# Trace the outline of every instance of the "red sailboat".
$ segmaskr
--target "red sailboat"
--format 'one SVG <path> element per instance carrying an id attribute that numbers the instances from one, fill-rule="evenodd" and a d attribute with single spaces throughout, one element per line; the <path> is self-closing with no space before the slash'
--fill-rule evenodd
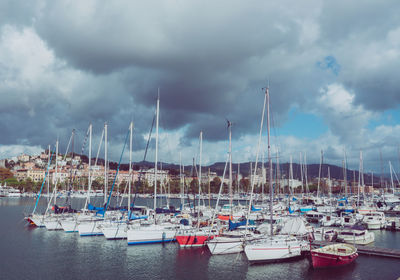
<path id="1" fill-rule="evenodd" d="M 334 267 L 349 264 L 353 262 L 358 256 L 357 249 L 353 246 L 349 244 L 331 244 L 333 245 L 328 245 L 321 248 L 318 248 L 311 251 L 312 262 L 313 268 L 326 267 Z"/>
<path id="2" fill-rule="evenodd" d="M 176 238 L 177 242 L 179 243 L 180 247 L 198 247 L 203 246 L 205 245 L 205 241 L 213 239 L 216 236 L 218 236 L 218 232 L 214 229 L 210 231 L 210 229 L 208 228 L 202 228 L 198 229 L 182 230 L 181 231 L 177 233 Z"/>

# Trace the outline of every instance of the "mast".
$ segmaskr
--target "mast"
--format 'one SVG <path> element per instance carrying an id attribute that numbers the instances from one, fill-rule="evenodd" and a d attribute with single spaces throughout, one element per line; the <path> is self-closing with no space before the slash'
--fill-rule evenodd
<path id="1" fill-rule="evenodd" d="M 159 105 L 160 91 L 158 87 L 158 92 L 156 110 L 156 134 L 155 153 L 155 159 L 154 178 L 154 210 L 156 210 L 157 202 L 157 174 L 158 156 L 158 140 L 159 134 L 158 136 L 159 130 Z"/>
<path id="2" fill-rule="evenodd" d="M 199 228 L 200 222 L 200 209 L 201 197 L 200 199 L 201 193 L 201 177 L 202 157 L 202 137 L 203 133 L 204 132 L 200 131 L 200 141 L 199 162 L 199 166 L 198 183 L 199 183 L 198 190 L 198 226 Z"/>
<path id="3" fill-rule="evenodd" d="M 321 156 L 320 160 L 319 173 L 318 181 L 317 192 L 317 199 L 319 196 L 320 183 L 321 179 L 321 172 L 323 161 L 323 150 L 321 150 Z"/>
<path id="4" fill-rule="evenodd" d="M 89 150 L 88 155 L 89 153 L 88 170 L 88 192 L 86 205 L 88 203 L 90 203 L 90 199 L 91 183 L 91 158 L 92 146 L 91 148 L 92 140 L 92 125 L 90 122 L 89 129 Z"/>
<path id="5" fill-rule="evenodd" d="M 131 122 L 130 125 L 130 142 L 129 161 L 129 181 L 128 190 L 128 207 L 127 211 L 128 215 L 128 222 L 130 218 L 131 200 L 131 190 L 132 172 L 132 150 L 133 132 L 133 122 Z"/>
<path id="6" fill-rule="evenodd" d="M 393 192 L 394 195 L 394 184 L 392 172 L 392 166 L 390 161 L 389 160 L 390 174 L 391 180 L 391 184 Z"/>
<path id="7" fill-rule="evenodd" d="M 261 169 L 262 174 L 261 189 L 261 201 L 263 204 L 264 196 L 264 186 L 266 183 L 266 171 L 264 162 L 265 158 L 265 155 L 263 150 L 262 160 Z M 257 171 L 256 172 L 257 174 Z"/>
<path id="8" fill-rule="evenodd" d="M 308 172 L 307 162 L 306 153 L 305 151 L 304 158 L 304 168 L 305 184 L 305 189 L 308 195 L 309 191 L 308 184 L 308 175 L 306 174 L 308 174 L 307 170 Z"/>
<path id="9" fill-rule="evenodd" d="M 250 184 L 251 186 L 254 178 L 253 177 L 252 165 L 252 162 L 250 162 Z"/>
<path id="10" fill-rule="evenodd" d="M 329 193 L 330 209 L 330 215 L 332 215 L 332 187 L 330 173 L 330 168 L 328 165 L 328 177 L 329 189 Z"/>
<path id="11" fill-rule="evenodd" d="M 273 236 L 273 196 L 272 175 L 272 163 L 271 156 L 270 135 L 270 114 L 269 89 L 270 88 L 266 87 L 267 107 L 267 142 L 268 152 L 269 172 L 269 194 L 270 202 L 270 227 L 271 231 L 270 232 L 271 236 Z"/>
<path id="12" fill-rule="evenodd" d="M 363 163 L 363 157 L 362 150 L 360 155 L 361 163 L 361 184 L 363 192 L 363 198 L 364 204 L 366 200 L 365 197 L 365 183 L 364 178 Z"/>
<path id="13" fill-rule="evenodd" d="M 105 152 L 104 171 L 104 205 L 107 201 L 108 182 L 108 160 L 107 155 L 108 157 L 107 146 L 108 146 L 107 139 L 107 130 L 108 126 L 106 122 L 104 125 L 104 134 Z"/>
<path id="14" fill-rule="evenodd" d="M 236 178 L 237 176 L 237 188 L 238 200 L 238 204 L 240 204 L 240 163 L 238 163 L 238 172 Z"/>
<path id="15" fill-rule="evenodd" d="M 294 196 L 293 179 L 293 171 L 292 160 L 292 156 L 290 156 L 289 174 L 289 193 L 291 193 L 293 197 Z"/>
<path id="16" fill-rule="evenodd" d="M 71 141 L 71 156 L 70 173 L 69 186 L 69 190 L 68 190 L 69 192 L 72 188 L 72 179 L 73 181 L 72 172 L 73 167 L 74 151 L 74 139 L 75 129 L 72 130 Z"/>
<path id="17" fill-rule="evenodd" d="M 360 149 L 359 168 L 359 175 L 358 182 L 357 199 L 357 208 L 359 205 L 359 199 L 360 191 L 361 179 L 362 163 L 362 152 Z"/>
<path id="18" fill-rule="evenodd" d="M 210 174 L 210 168 L 208 168 L 208 196 L 209 204 L 209 208 L 211 208 L 211 198 L 210 185 L 211 181 Z"/>
<path id="19" fill-rule="evenodd" d="M 346 156 L 346 152 L 344 149 L 344 156 L 343 165 L 344 171 L 343 169 L 344 176 L 345 192 L 345 196 L 347 199 L 348 194 L 347 177 L 347 165 Z"/>
<path id="20" fill-rule="evenodd" d="M 181 151 L 180 154 L 180 163 L 179 167 L 180 177 L 179 176 L 180 180 L 181 197 L 181 210 L 183 210 L 184 202 L 184 192 L 183 185 L 182 168 L 182 160 Z"/>
<path id="21" fill-rule="evenodd" d="M 302 160 L 302 152 L 300 152 L 300 167 L 301 183 L 301 187 L 302 197 L 304 194 L 304 183 L 303 168 L 304 168 Z"/>
<path id="22" fill-rule="evenodd" d="M 47 180 L 47 200 L 51 199 L 50 198 L 49 194 L 50 186 L 50 176 Z M 51 151 L 50 153 L 51 146 L 49 144 L 48 149 L 49 149 L 48 154 L 48 159 L 50 162 L 51 154 L 50 156 Z"/>
<path id="23" fill-rule="evenodd" d="M 58 150 L 59 142 L 57 138 L 56 145 L 56 155 L 55 172 L 55 184 L 54 189 L 55 187 L 54 196 L 54 203 L 56 206 L 57 190 L 57 186 L 58 170 Z"/>
<path id="24" fill-rule="evenodd" d="M 382 151 L 380 148 L 380 164 L 381 168 L 380 181 L 380 188 L 383 189 L 383 171 L 384 173 L 383 164 L 382 155 Z"/>
<path id="25" fill-rule="evenodd" d="M 279 149 L 277 149 L 277 155 L 276 160 L 277 158 L 276 169 L 276 175 L 277 181 L 276 179 L 277 185 L 277 191 L 278 195 L 283 193 L 282 189 L 281 188 L 281 175 L 280 171 L 279 154 Z"/>
<path id="26" fill-rule="evenodd" d="M 267 95 L 264 96 L 263 108 L 261 118 L 260 128 L 259 132 L 259 136 L 256 154 L 255 169 L 257 168 L 258 158 L 259 156 L 262 139 L 263 124 L 264 122 L 265 110 L 267 98 Z M 250 200 L 248 206 L 248 212 L 246 222 L 246 233 L 248 229 L 249 218 L 248 220 L 248 218 L 250 215 L 253 199 L 254 189 L 254 183 L 252 169 L 252 162 L 250 162 L 250 179 L 251 185 Z"/>
<path id="27" fill-rule="evenodd" d="M 232 182 L 232 149 L 231 140 L 232 132 L 231 128 L 232 124 L 230 121 L 226 121 L 228 122 L 229 136 L 229 197 L 230 201 L 231 217 L 233 213 L 233 199 Z"/>

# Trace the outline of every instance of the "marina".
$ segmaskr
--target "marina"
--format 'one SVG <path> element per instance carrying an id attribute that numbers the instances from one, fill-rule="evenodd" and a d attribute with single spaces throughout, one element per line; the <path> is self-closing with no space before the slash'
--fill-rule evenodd
<path id="1" fill-rule="evenodd" d="M 79 279 L 110 278 L 117 274 L 122 278 L 149 279 L 209 279 L 213 278 L 224 279 L 344 279 L 395 279 L 399 278 L 398 259 L 377 257 L 361 254 L 353 264 L 337 268 L 333 272 L 329 269 L 313 269 L 309 257 L 284 262 L 250 265 L 244 253 L 227 255 L 211 255 L 207 248 L 181 248 L 176 242 L 160 244 L 127 246 L 126 240 L 106 240 L 103 236 L 81 237 L 76 233 L 67 233 L 63 231 L 49 231 L 44 228 L 30 227 L 25 224 L 22 213 L 34 206 L 34 199 L 26 196 L 21 198 L 0 198 L 0 209 L 2 226 L 0 230 L 0 252 L 2 261 L 0 265 L 3 279 L 50 279 L 59 278 L 62 274 L 64 279 Z M 400 250 L 400 237 L 398 232 L 383 230 L 377 230 L 374 246 Z M 71 205 L 75 208 L 83 206 L 84 201 L 76 198 Z M 151 199 L 139 199 L 141 205 L 152 204 Z M 44 202 L 39 204 L 40 210 L 46 207 Z"/>
<path id="2" fill-rule="evenodd" d="M 1 2 L 0 39 L 0 280 L 29 279 L 52 280 L 56 279 L 215 280 L 223 279 L 242 280 L 288 279 L 297 280 L 400 279 L 400 85 L 397 71 L 400 67 L 400 5 L 394 0 L 383 1 L 214 1 L 68 1 L 38 0 Z"/>

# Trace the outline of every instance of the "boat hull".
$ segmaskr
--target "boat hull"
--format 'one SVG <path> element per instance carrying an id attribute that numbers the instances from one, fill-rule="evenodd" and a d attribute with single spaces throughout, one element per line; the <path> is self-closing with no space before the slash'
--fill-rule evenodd
<path id="1" fill-rule="evenodd" d="M 127 239 L 127 225 L 125 224 L 117 224 L 119 225 L 103 226 L 102 228 L 102 232 L 105 237 L 109 240 L 116 239 Z"/>
<path id="2" fill-rule="evenodd" d="M 47 230 L 61 230 L 63 229 L 60 223 L 59 219 L 55 218 L 51 219 L 46 219 L 44 222 L 44 224 Z"/>
<path id="3" fill-rule="evenodd" d="M 160 227 L 162 226 L 151 226 L 149 227 L 141 227 L 127 230 L 127 239 L 128 245 L 136 245 L 143 244 L 158 243 L 171 242 L 176 240 L 175 235 L 176 237 L 176 230 Z"/>
<path id="4" fill-rule="evenodd" d="M 274 244 L 267 243 L 266 245 L 262 244 L 246 245 L 244 250 L 247 257 L 250 262 L 266 262 L 271 261 L 284 260 L 293 258 L 301 256 L 301 246 L 298 244 L 276 244 L 279 246 L 274 246 Z"/>
<path id="5" fill-rule="evenodd" d="M 244 238 L 240 237 L 236 238 L 219 237 L 207 242 L 206 243 L 209 250 L 213 255 L 220 254 L 231 254 L 243 252 L 244 248 L 243 247 L 244 242 Z"/>
<path id="6" fill-rule="evenodd" d="M 352 254 L 340 256 L 340 255 L 326 253 L 318 252 L 311 251 L 312 264 L 314 268 L 331 267 L 346 265 L 351 263 L 358 257 L 358 253 L 356 252 L 352 253 Z"/>
<path id="7" fill-rule="evenodd" d="M 100 227 L 101 223 L 101 221 L 91 221 L 89 222 L 81 222 L 78 226 L 78 231 L 80 236 L 92 236 L 103 235 L 103 233 Z"/>
<path id="8" fill-rule="evenodd" d="M 74 232 L 78 232 L 78 224 L 77 220 L 64 220 L 60 222 L 62 227 L 65 232 L 69 233 Z"/>
<path id="9" fill-rule="evenodd" d="M 27 218 L 28 222 L 32 225 L 34 225 L 38 227 L 45 227 L 44 220 L 44 216 L 42 215 L 34 215 L 32 216 L 31 216 Z"/>
<path id="10" fill-rule="evenodd" d="M 205 246 L 205 242 L 214 238 L 214 236 L 202 235 L 198 235 L 192 234 L 194 235 L 177 235 L 176 238 L 177 242 L 179 243 L 180 247 L 200 247 Z"/>

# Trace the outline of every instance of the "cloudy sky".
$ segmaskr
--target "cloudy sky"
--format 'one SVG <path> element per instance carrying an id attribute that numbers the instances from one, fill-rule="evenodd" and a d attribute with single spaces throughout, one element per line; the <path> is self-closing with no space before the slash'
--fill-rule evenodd
<path id="1" fill-rule="evenodd" d="M 298 160 L 300 152 L 307 154 L 307 163 L 319 163 L 320 149 L 324 150 L 325 162 L 341 165 L 345 149 L 350 167 L 357 168 L 360 150 L 364 158 L 364 170 L 380 170 L 380 150 L 387 171 L 389 159 L 398 169 L 400 136 L 400 86 L 398 70 L 400 66 L 400 6 L 397 1 L 176 1 L 29 1 L 3 0 L 0 4 L 0 159 L 24 153 L 36 153 L 59 138 L 61 151 L 65 151 L 72 129 L 76 129 L 75 151 L 80 151 L 89 123 L 93 123 L 93 154 L 97 149 L 104 122 L 108 123 L 110 158 L 118 161 L 130 121 L 134 121 L 134 161 L 141 161 L 154 114 L 158 87 L 160 91 L 160 161 L 179 163 L 180 153 L 184 163 L 190 164 L 193 157 L 198 157 L 199 133 L 203 131 L 203 164 L 225 160 L 228 147 L 226 119 L 233 121 L 233 162 L 254 160 L 264 97 L 262 88 L 269 83 L 271 100 L 273 154 L 279 148 L 281 161 Z M 154 139 L 147 158 L 154 161 Z"/>

